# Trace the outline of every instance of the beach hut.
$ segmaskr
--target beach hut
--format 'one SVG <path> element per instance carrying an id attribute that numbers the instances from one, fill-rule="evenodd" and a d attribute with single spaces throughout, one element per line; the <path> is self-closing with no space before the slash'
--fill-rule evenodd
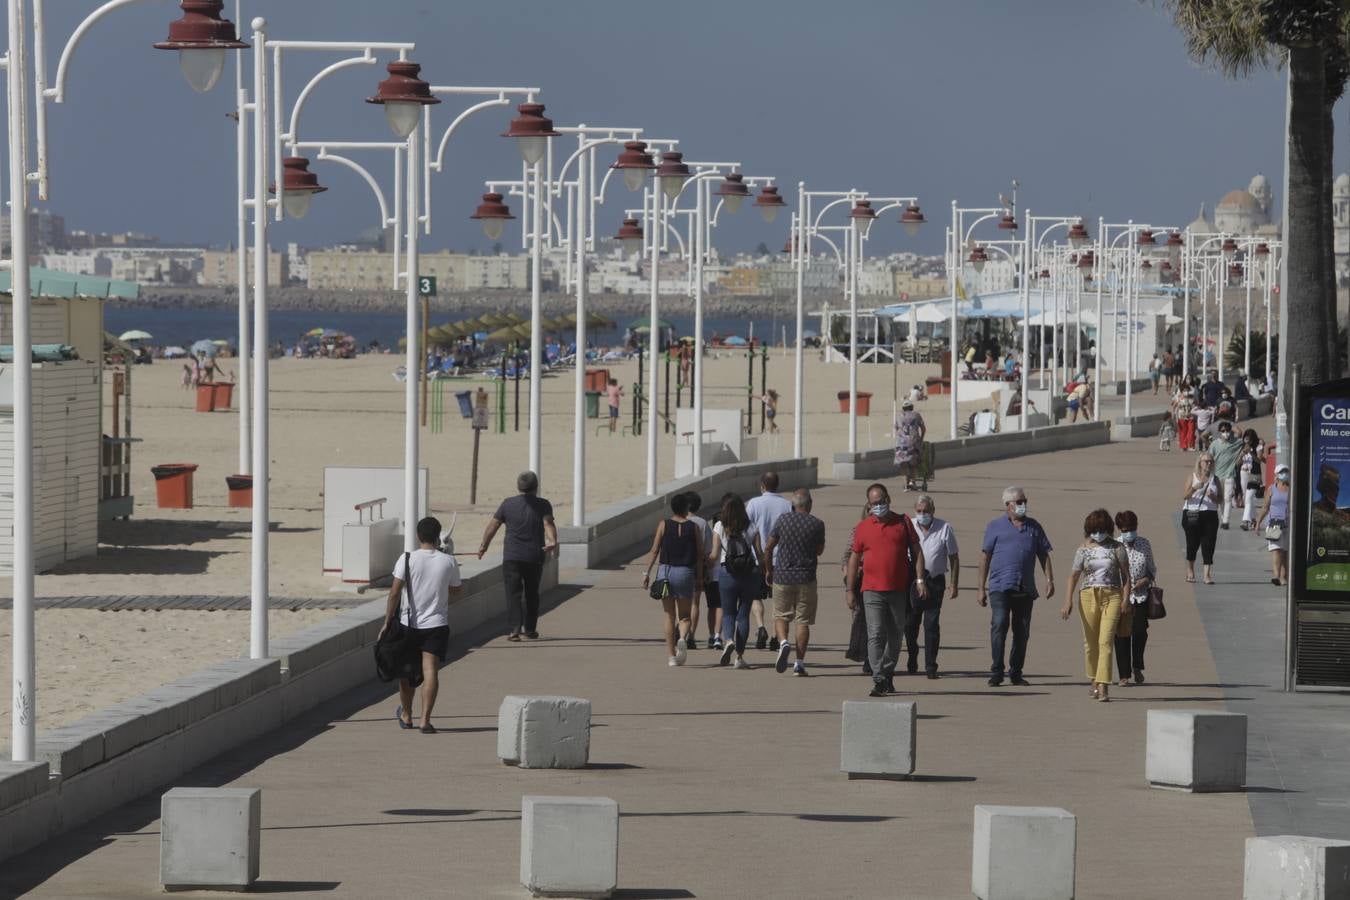
<path id="1" fill-rule="evenodd" d="M 34 556 L 39 573 L 65 561 L 95 554 L 99 519 L 130 516 L 135 502 L 130 493 L 131 439 L 120 436 L 123 418 L 129 427 L 131 367 L 115 370 L 114 384 L 122 389 L 120 415 L 106 416 L 102 405 L 106 333 L 103 327 L 105 302 L 138 297 L 138 285 L 101 278 L 77 276 L 34 267 L 30 269 L 32 343 L 74 346 L 79 358 L 32 363 L 33 426 Z M 14 392 L 12 365 L 0 373 L 0 447 L 12 445 Z M 13 537 L 12 511 L 0 507 L 0 574 L 12 574 Z M 12 335 L 11 272 L 0 272 L 0 335 Z M 0 456 L 0 485 L 13 485 L 12 457 Z"/>

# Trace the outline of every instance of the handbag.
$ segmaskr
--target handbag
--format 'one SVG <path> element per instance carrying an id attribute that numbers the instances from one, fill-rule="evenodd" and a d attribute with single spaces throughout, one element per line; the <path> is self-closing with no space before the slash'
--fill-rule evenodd
<path id="1" fill-rule="evenodd" d="M 1152 586 L 1149 590 L 1145 612 L 1147 619 L 1152 620 L 1161 619 L 1165 618 L 1167 614 L 1163 599 L 1164 595 L 1164 589 L 1157 586 Z"/>
<path id="2" fill-rule="evenodd" d="M 1282 521 L 1273 521 L 1268 523 L 1263 532 L 1263 537 L 1267 540 L 1273 542 L 1279 542 L 1283 537 L 1283 530 L 1284 526 Z"/>
<path id="3" fill-rule="evenodd" d="M 415 688 L 423 682 L 423 674 L 420 645 L 414 629 L 402 622 L 397 610 L 373 648 L 377 677 L 385 683 L 398 679 L 407 679 Z M 403 598 L 407 601 L 409 622 L 417 620 L 410 586 L 411 578 L 410 553 L 405 552 L 404 557 L 406 579 L 403 585 Z"/>
<path id="4" fill-rule="evenodd" d="M 659 578 L 649 584 L 649 594 L 652 599 L 663 600 L 670 595 L 670 584 L 668 578 Z"/>

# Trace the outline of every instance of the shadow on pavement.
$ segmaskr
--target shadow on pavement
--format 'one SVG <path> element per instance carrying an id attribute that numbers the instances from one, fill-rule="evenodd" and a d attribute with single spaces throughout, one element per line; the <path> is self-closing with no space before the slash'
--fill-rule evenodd
<path id="1" fill-rule="evenodd" d="M 684 889 L 664 888 L 640 888 L 626 889 L 620 888 L 611 895 L 616 900 L 682 900 L 682 898 L 694 898 L 698 896 Z"/>
<path id="2" fill-rule="evenodd" d="M 249 889 L 250 894 L 302 893 L 336 890 L 342 882 L 322 881 L 280 881 L 272 880 L 255 882 Z"/>

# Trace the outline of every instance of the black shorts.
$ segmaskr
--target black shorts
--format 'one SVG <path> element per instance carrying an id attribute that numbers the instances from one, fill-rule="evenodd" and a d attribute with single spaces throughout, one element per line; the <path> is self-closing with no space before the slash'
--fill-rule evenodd
<path id="1" fill-rule="evenodd" d="M 620 407 L 614 406 L 609 406 L 609 418 L 614 419 L 618 419 L 620 412 Z"/>
<path id="2" fill-rule="evenodd" d="M 444 661 L 448 653 L 449 631 L 448 626 L 440 626 L 431 628 L 423 629 L 414 628 L 410 629 L 413 639 L 412 643 L 419 647 L 422 652 L 434 654 L 439 661 Z"/>
<path id="3" fill-rule="evenodd" d="M 706 601 L 706 605 L 709 610 L 721 608 L 720 595 L 720 588 L 717 581 L 713 580 L 704 585 L 704 594 Z"/>

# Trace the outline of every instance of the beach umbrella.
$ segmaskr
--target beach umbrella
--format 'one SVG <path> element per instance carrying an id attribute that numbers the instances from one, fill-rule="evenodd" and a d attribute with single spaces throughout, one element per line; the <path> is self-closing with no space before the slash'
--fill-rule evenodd
<path id="1" fill-rule="evenodd" d="M 212 341 L 212 343 L 219 347 L 227 347 L 231 346 L 230 341 L 223 339 L 217 339 Z"/>
<path id="2" fill-rule="evenodd" d="M 596 328 L 611 328 L 615 327 L 615 322 L 598 313 L 592 312 L 587 312 L 587 327 Z"/>
<path id="3" fill-rule="evenodd" d="M 170 359 L 186 357 L 188 355 L 188 351 L 180 346 L 174 346 L 166 347 L 163 352 L 164 358 Z"/>
<path id="4" fill-rule="evenodd" d="M 645 333 L 649 330 L 650 318 L 640 318 L 632 321 L 627 327 L 639 333 Z M 658 319 L 658 327 L 664 329 L 671 328 L 672 324 L 668 321 L 663 319 Z"/>
<path id="5" fill-rule="evenodd" d="M 219 349 L 210 339 L 203 339 L 195 342 L 191 345 L 190 350 L 193 355 L 204 354 L 209 357 L 213 357 L 218 353 Z"/>
<path id="6" fill-rule="evenodd" d="M 306 332 L 306 336 L 311 336 L 315 337 L 322 336 L 326 330 L 324 327 L 315 327 Z"/>
<path id="7" fill-rule="evenodd" d="M 729 346 L 744 346 L 748 343 L 746 339 L 735 335 L 734 335 L 723 338 L 723 344 Z"/>
<path id="8" fill-rule="evenodd" d="M 152 335 L 144 330 L 134 329 L 122 333 L 117 340 L 124 341 L 147 340 L 152 339 Z"/>

